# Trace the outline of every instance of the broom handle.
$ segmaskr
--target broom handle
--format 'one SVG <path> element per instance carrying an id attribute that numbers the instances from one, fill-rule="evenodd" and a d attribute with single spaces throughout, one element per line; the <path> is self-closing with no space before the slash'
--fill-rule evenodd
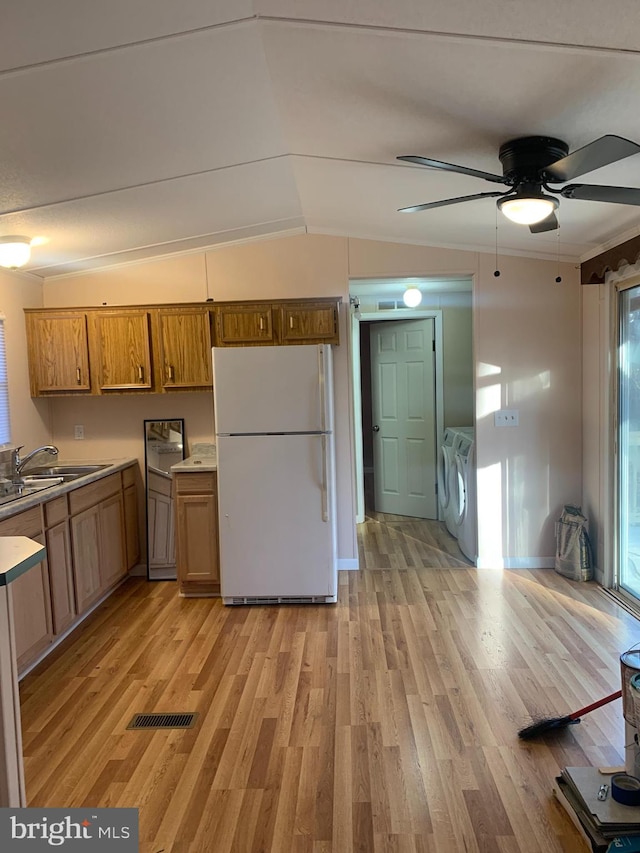
<path id="1" fill-rule="evenodd" d="M 619 698 L 622 696 L 622 691 L 620 690 L 594 703 L 583 708 L 568 715 L 569 719 L 575 719 L 594 710 Z"/>

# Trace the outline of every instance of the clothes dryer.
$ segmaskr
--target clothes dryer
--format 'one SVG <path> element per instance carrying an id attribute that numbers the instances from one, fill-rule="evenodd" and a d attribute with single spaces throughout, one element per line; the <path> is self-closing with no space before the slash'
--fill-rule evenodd
<path id="1" fill-rule="evenodd" d="M 473 427 L 447 427 L 444 432 L 443 440 L 438 459 L 437 473 L 438 495 L 441 517 L 450 533 L 455 536 L 457 535 L 456 515 L 456 492 L 457 486 L 455 472 L 455 447 L 462 433 L 469 431 L 473 432 Z"/>
<path id="2" fill-rule="evenodd" d="M 475 564 L 477 557 L 477 511 L 476 488 L 475 440 L 466 436 L 461 436 L 455 446 L 455 462 L 456 500 L 455 523 L 458 544 L 463 554 Z"/>

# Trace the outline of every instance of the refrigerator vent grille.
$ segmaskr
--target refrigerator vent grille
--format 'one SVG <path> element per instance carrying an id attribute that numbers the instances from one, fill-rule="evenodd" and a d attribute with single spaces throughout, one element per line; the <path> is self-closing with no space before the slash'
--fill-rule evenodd
<path id="1" fill-rule="evenodd" d="M 278 596 L 272 597 L 250 596 L 246 597 L 238 596 L 225 599 L 225 603 L 236 605 L 243 605 L 256 604 L 260 605 L 277 604 L 302 604 L 327 603 L 327 596 Z"/>

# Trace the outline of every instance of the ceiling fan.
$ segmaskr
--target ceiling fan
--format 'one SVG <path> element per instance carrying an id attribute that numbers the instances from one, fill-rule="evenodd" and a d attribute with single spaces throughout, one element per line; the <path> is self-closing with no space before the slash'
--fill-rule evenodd
<path id="1" fill-rule="evenodd" d="M 557 189 L 548 184 L 566 183 L 582 175 L 640 152 L 640 145 L 616 135 L 605 135 L 570 153 L 567 143 L 555 138 L 540 136 L 516 138 L 501 145 L 498 154 L 504 173 L 499 175 L 420 156 L 406 155 L 397 159 L 436 169 L 472 176 L 509 187 L 506 192 L 487 192 L 453 198 L 403 208 L 398 212 L 411 213 L 489 197 L 498 198 L 497 207 L 509 218 L 518 223 L 528 225 L 532 234 L 558 229 L 558 222 L 555 212 L 559 205 L 558 195 L 563 198 L 624 204 L 640 206 L 640 189 L 634 188 L 570 183 Z"/>

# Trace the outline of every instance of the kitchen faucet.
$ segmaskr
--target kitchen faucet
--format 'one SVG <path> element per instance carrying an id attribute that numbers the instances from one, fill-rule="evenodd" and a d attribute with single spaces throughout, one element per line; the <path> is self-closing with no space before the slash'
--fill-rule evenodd
<path id="1" fill-rule="evenodd" d="M 23 468 L 29 462 L 38 454 L 42 452 L 47 452 L 53 455 L 57 456 L 58 452 L 58 448 L 52 445 L 45 445 L 35 449 L 22 458 L 20 456 L 20 450 L 25 446 L 19 446 L 13 450 L 12 458 L 13 468 L 13 482 L 20 482 Z"/>

